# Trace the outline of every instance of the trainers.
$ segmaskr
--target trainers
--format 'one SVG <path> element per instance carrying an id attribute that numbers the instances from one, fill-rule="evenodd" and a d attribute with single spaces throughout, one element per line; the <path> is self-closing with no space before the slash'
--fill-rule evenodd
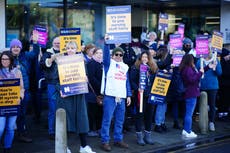
<path id="1" fill-rule="evenodd" d="M 182 135 L 186 137 L 187 138 L 196 138 L 197 136 L 197 134 L 196 134 L 192 131 L 189 133 L 184 130 L 182 131 Z"/>
<path id="2" fill-rule="evenodd" d="M 109 144 L 108 143 L 104 143 L 101 145 L 101 149 L 108 152 L 111 151 L 111 148 Z"/>
<path id="3" fill-rule="evenodd" d="M 213 122 L 210 122 L 209 125 L 209 130 L 211 131 L 215 131 L 215 126 Z"/>
<path id="4" fill-rule="evenodd" d="M 114 142 L 114 146 L 116 146 L 122 148 L 129 148 L 128 144 L 127 144 L 122 141 L 118 142 Z"/>
<path id="5" fill-rule="evenodd" d="M 84 147 L 80 146 L 80 148 L 79 152 L 82 153 L 97 153 L 93 151 L 92 151 L 91 147 L 87 145 L 87 146 Z"/>
<path id="6" fill-rule="evenodd" d="M 89 137 L 98 137 L 100 135 L 95 131 L 89 131 L 88 134 Z"/>

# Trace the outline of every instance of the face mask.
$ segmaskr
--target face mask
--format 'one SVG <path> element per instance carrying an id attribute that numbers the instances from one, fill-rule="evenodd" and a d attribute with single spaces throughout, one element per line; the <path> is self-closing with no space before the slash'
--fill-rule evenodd
<path id="1" fill-rule="evenodd" d="M 186 53 L 190 51 L 191 49 L 191 47 L 187 47 L 183 46 L 183 49 Z"/>

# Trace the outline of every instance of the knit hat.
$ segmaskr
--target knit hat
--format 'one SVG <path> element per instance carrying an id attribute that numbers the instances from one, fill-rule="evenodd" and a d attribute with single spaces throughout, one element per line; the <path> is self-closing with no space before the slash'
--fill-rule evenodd
<path id="1" fill-rule="evenodd" d="M 112 54 L 113 55 L 117 53 L 118 52 L 122 52 L 122 54 L 124 54 L 124 50 L 120 47 L 117 47 L 113 49 Z"/>
<path id="2" fill-rule="evenodd" d="M 187 38 L 184 38 L 183 43 L 184 44 L 188 44 L 192 45 L 192 43 L 191 39 Z"/>
<path id="3" fill-rule="evenodd" d="M 10 43 L 10 48 L 14 47 L 12 46 L 17 46 L 21 48 L 22 50 L 22 45 L 21 41 L 17 39 L 13 39 Z"/>

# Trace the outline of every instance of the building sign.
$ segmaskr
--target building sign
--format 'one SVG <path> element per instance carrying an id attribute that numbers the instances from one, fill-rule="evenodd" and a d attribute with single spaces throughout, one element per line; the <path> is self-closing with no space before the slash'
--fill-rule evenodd
<path id="1" fill-rule="evenodd" d="M 66 44 L 71 41 L 73 41 L 77 44 L 77 48 L 78 50 L 76 51 L 81 51 L 81 33 L 80 28 L 63 28 L 61 29 L 60 30 L 60 53 L 65 53 L 66 51 Z"/>
<path id="2" fill-rule="evenodd" d="M 17 115 L 18 111 L 19 104 L 20 98 L 20 79 L 2 79 L 4 80 L 0 80 L 0 116 L 8 116 Z"/>
<path id="3" fill-rule="evenodd" d="M 75 55 L 59 56 L 58 55 L 57 59 L 59 78 L 61 91 L 63 95 L 68 96 L 79 94 L 88 93 L 88 87 L 86 74 L 85 69 L 84 59 L 82 55 L 83 54 L 73 54 Z"/>
<path id="4" fill-rule="evenodd" d="M 129 43 L 131 42 L 131 7 L 130 5 L 127 5 L 123 6 L 112 6 L 106 7 L 106 33 L 108 36 L 108 38 L 107 43 L 110 44 Z"/>

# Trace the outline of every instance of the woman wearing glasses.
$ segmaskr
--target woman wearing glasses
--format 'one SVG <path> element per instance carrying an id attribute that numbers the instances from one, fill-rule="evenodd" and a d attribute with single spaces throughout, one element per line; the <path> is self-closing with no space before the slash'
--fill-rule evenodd
<path id="1" fill-rule="evenodd" d="M 20 78 L 20 99 L 18 102 L 19 105 L 21 100 L 24 98 L 24 90 L 22 77 L 21 72 L 18 68 L 15 68 L 13 67 L 14 61 L 13 55 L 9 52 L 11 51 L 4 51 L 0 56 L 0 80 Z M 4 144 L 4 153 L 10 153 L 10 151 L 14 137 L 14 127 L 16 123 L 17 115 L 7 114 L 8 115 L 0 116 L 0 141 L 5 129 Z"/>

